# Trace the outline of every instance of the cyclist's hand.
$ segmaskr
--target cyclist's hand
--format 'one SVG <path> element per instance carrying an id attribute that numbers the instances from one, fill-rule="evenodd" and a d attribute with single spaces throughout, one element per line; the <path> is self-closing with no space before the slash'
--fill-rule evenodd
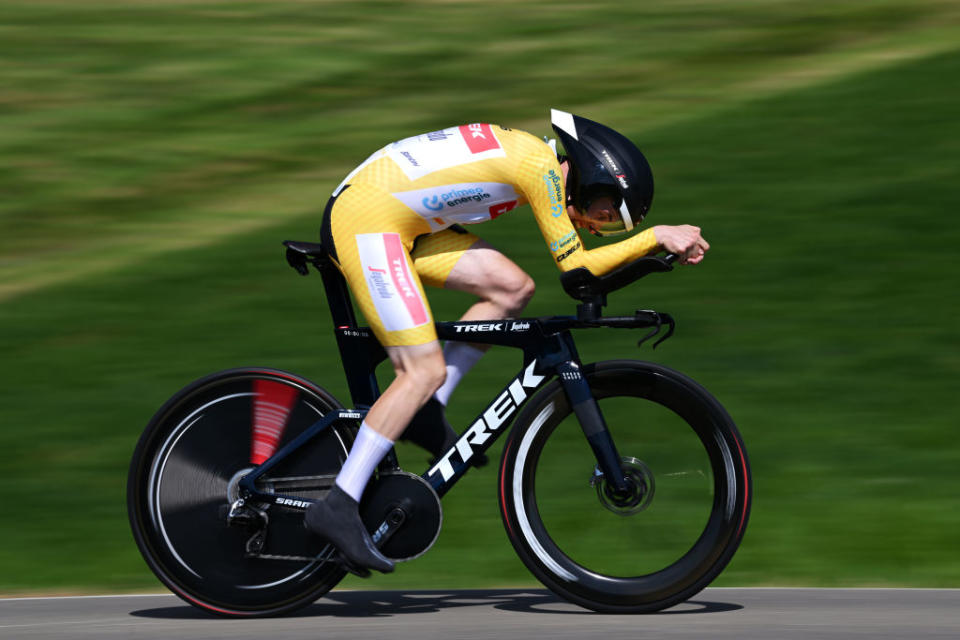
<path id="1" fill-rule="evenodd" d="M 702 261 L 706 252 L 711 247 L 702 236 L 699 227 L 688 225 L 658 225 L 653 228 L 658 243 L 668 252 L 678 254 L 680 264 L 696 264 Z"/>

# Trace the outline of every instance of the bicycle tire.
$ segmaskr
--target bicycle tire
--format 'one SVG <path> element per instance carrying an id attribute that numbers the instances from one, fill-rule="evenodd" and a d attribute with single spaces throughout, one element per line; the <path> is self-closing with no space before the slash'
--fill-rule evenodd
<path id="1" fill-rule="evenodd" d="M 245 556 L 250 530 L 228 525 L 226 515 L 236 495 L 238 479 L 329 411 L 343 407 L 331 394 L 303 378 L 278 370 L 245 368 L 219 372 L 195 381 L 178 392 L 154 415 L 140 438 L 130 465 L 127 490 L 128 516 L 136 543 L 151 570 L 167 588 L 190 604 L 213 614 L 231 617 L 277 616 L 311 603 L 335 586 L 346 573 L 338 563 L 322 561 L 333 551 L 311 537 L 302 526 L 302 513 L 272 505 L 256 505 L 268 516 L 267 543 L 279 549 L 278 558 L 289 548 L 297 549 L 301 561 Z M 304 486 L 296 494 L 315 498 L 325 493 L 345 459 L 355 435 L 356 427 L 332 426 L 257 481 L 261 487 L 295 479 Z M 306 562 L 303 553 L 321 559 Z"/>
<path id="2" fill-rule="evenodd" d="M 597 612 L 638 613 L 659 611 L 685 601 L 711 583 L 731 560 L 743 537 L 749 516 L 752 491 L 749 465 L 744 444 L 729 414 L 703 387 L 679 372 L 651 363 L 625 360 L 596 363 L 582 369 L 600 406 L 619 452 L 647 492 L 638 490 L 631 514 L 611 499 L 595 467 L 596 460 L 558 380 L 552 382 L 529 401 L 516 422 L 502 453 L 499 485 L 501 514 L 511 542 L 525 565 L 544 585 L 565 599 Z"/>

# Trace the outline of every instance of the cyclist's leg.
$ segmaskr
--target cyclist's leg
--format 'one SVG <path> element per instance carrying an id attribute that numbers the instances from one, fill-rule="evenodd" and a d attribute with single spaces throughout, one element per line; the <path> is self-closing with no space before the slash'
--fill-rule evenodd
<path id="1" fill-rule="evenodd" d="M 310 529 L 334 543 L 352 565 L 390 571 L 394 565 L 377 550 L 359 518 L 357 503 L 376 466 L 416 412 L 443 381 L 445 370 L 430 311 L 422 286 L 409 254 L 414 237 L 429 229 L 422 219 L 389 195 L 369 185 L 352 185 L 339 194 L 328 212 L 324 228 L 334 246 L 328 247 L 344 275 L 357 302 L 378 339 L 386 348 L 397 373 L 396 378 L 369 410 L 334 488 L 323 501 L 311 506 L 306 515 L 306 523 Z"/>
<path id="2" fill-rule="evenodd" d="M 367 421 L 379 434 L 392 440 L 400 435 L 410 418 L 443 381 L 443 362 L 431 313 L 420 278 L 409 252 L 415 238 L 430 230 L 423 219 L 389 194 L 372 186 L 360 184 L 350 186 L 340 193 L 330 212 L 330 235 L 335 247 L 336 259 L 361 310 L 377 338 L 386 349 L 398 376 L 368 412 Z"/>
<path id="3" fill-rule="evenodd" d="M 462 229 L 452 228 L 418 240 L 412 253 L 415 267 L 423 282 L 428 285 L 463 291 L 477 296 L 479 300 L 462 316 L 462 320 L 498 319 L 516 316 L 523 310 L 535 291 L 534 281 L 521 268 L 486 241 Z"/>
<path id="4" fill-rule="evenodd" d="M 515 317 L 522 312 L 534 294 L 535 286 L 533 279 L 511 260 L 484 240 L 478 240 L 461 257 L 451 271 L 444 285 L 446 288 L 462 291 L 475 295 L 480 299 L 462 316 L 462 320 L 493 320 Z"/>
<path id="5" fill-rule="evenodd" d="M 478 296 L 479 300 L 461 319 L 495 319 L 520 312 L 532 293 L 532 281 L 515 265 L 481 239 L 457 225 L 439 232 L 418 238 L 411 253 L 415 267 L 423 283 L 435 287 L 465 290 Z M 446 381 L 415 416 L 403 434 L 402 439 L 412 442 L 432 453 L 435 459 L 453 446 L 458 436 L 446 419 L 445 408 L 453 391 L 462 377 L 479 361 L 487 346 L 451 341 L 444 346 L 443 353 L 446 369 Z M 497 272 L 491 282 L 482 282 L 476 271 L 489 268 Z M 484 466 L 487 462 L 486 456 L 478 455 L 471 462 L 476 466 Z"/>
<path id="6" fill-rule="evenodd" d="M 460 320 L 495 320 L 519 315 L 534 293 L 534 281 L 523 270 L 487 242 L 462 229 L 451 228 L 418 241 L 412 253 L 414 265 L 425 284 L 463 291 L 478 296 L 478 301 L 467 310 Z M 459 381 L 479 359 L 489 346 L 458 342 L 450 342 L 443 348 L 448 372 L 446 380 L 435 396 L 445 406 Z"/>

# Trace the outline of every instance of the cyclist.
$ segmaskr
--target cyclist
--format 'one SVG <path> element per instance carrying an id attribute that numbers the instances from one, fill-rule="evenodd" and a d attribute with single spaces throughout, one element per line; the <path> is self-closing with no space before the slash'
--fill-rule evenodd
<path id="1" fill-rule="evenodd" d="M 699 264 L 709 247 L 697 227 L 657 225 L 620 242 L 585 250 L 575 229 L 584 229 L 600 237 L 630 232 L 644 219 L 653 198 L 653 176 L 644 155 L 626 137 L 599 123 L 560 110 L 552 110 L 551 123 L 566 153 L 558 156 L 555 141 L 545 141 L 525 132 L 489 124 L 467 124 L 404 139 L 381 148 L 348 175 L 335 190 L 324 213 L 320 239 L 346 279 L 364 315 L 395 367 L 396 377 L 370 409 L 330 493 L 306 511 L 305 526 L 337 546 L 348 569 L 363 574 L 368 569 L 391 572 L 394 564 L 378 551 L 360 519 L 357 505 L 370 476 L 420 409 L 429 402 L 428 420 L 412 425 L 407 437 L 439 455 L 453 445 L 454 433 L 443 417 L 443 409 L 456 385 L 483 353 L 484 346 L 452 342 L 440 350 L 423 284 L 467 292 L 478 297 L 461 320 L 495 320 L 517 316 L 534 293 L 534 280 L 503 254 L 459 225 L 486 222 L 527 202 L 558 267 L 563 271 L 582 266 L 599 275 L 638 257 L 664 250 L 679 254 L 681 264 Z"/>

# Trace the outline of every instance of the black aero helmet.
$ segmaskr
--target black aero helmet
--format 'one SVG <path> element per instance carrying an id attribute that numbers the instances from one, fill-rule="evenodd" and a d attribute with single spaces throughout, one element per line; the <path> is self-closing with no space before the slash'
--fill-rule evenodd
<path id="1" fill-rule="evenodd" d="M 593 199 L 600 195 L 612 195 L 619 206 L 621 220 L 601 224 L 594 233 L 601 236 L 615 235 L 629 231 L 644 218 L 651 205 L 654 191 L 652 171 L 643 154 L 629 139 L 602 124 L 559 110 L 551 109 L 551 123 L 565 150 L 570 166 L 566 187 L 573 205 L 580 213 L 585 213 Z"/>

